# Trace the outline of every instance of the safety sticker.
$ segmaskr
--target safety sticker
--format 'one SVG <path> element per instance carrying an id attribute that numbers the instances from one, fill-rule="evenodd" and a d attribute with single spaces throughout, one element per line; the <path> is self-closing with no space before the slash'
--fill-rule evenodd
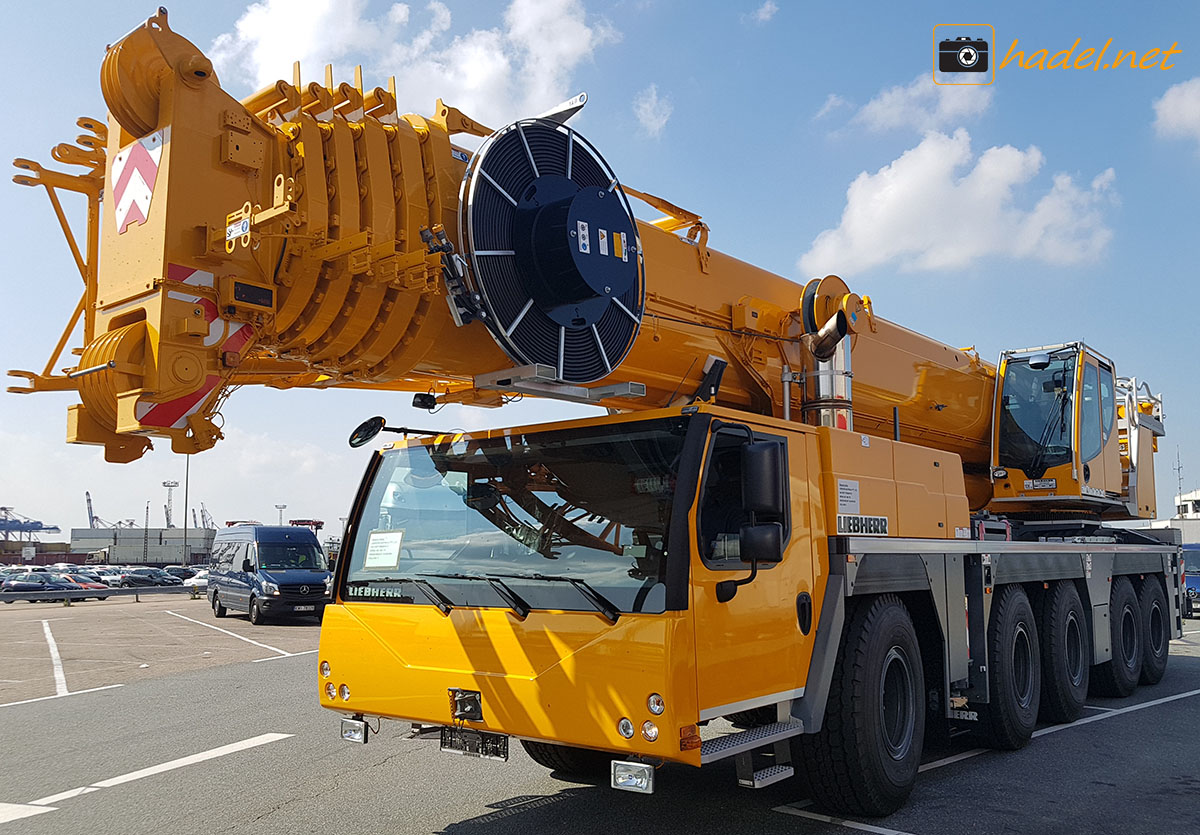
<path id="1" fill-rule="evenodd" d="M 590 254 L 590 247 L 589 228 L 587 222 L 581 221 L 577 221 L 577 228 L 578 248 L 580 253 L 586 254 Z"/>
<path id="2" fill-rule="evenodd" d="M 250 228 L 250 218 L 244 218 L 227 226 L 226 235 L 226 240 L 229 241 L 249 234 Z"/>
<path id="3" fill-rule="evenodd" d="M 470 158 L 466 152 L 456 149 L 452 149 L 451 153 L 453 158 L 457 159 L 463 162 L 469 162 Z"/>
<path id="4" fill-rule="evenodd" d="M 376 530 L 370 532 L 363 567 L 368 570 L 391 569 L 396 568 L 399 562 L 404 534 L 404 530 Z"/>
<path id="5" fill-rule="evenodd" d="M 837 479 L 837 491 L 838 513 L 845 514 L 860 514 L 860 497 L 859 482 L 855 480 Z"/>
<path id="6" fill-rule="evenodd" d="M 600 228 L 602 229 L 598 229 L 598 242 L 600 254 L 603 256 L 608 256 L 608 235 L 607 230 Z"/>
<path id="7" fill-rule="evenodd" d="M 1039 479 L 1028 479 L 1024 481 L 1024 489 L 1031 490 L 1056 489 L 1057 483 L 1055 478 L 1043 478 Z"/>
<path id="8" fill-rule="evenodd" d="M 625 233 L 613 232 L 613 252 L 614 256 L 618 257 L 627 262 L 628 258 L 625 237 Z"/>

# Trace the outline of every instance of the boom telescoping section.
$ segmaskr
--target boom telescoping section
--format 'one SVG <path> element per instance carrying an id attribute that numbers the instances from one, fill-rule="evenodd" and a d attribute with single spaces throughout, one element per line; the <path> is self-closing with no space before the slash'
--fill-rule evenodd
<path id="1" fill-rule="evenodd" d="M 18 184 L 46 186 L 63 223 L 85 282 L 82 296 L 43 372 L 10 371 L 25 382 L 9 391 L 75 390 L 81 402 L 68 408 L 68 441 L 102 445 L 108 461 L 135 461 L 160 437 L 182 454 L 208 449 L 221 438 L 219 410 L 232 388 L 245 384 L 415 391 L 423 406 L 451 402 L 497 407 L 512 393 L 548 396 L 627 410 L 649 409 L 701 399 L 752 412 L 892 437 L 955 453 L 962 458 L 970 506 L 981 510 L 993 497 L 997 368 L 970 349 L 958 350 L 872 315 L 871 305 L 834 275 L 799 284 L 708 248 L 709 229 L 700 216 L 623 185 L 597 149 L 566 123 L 587 99 L 581 95 L 547 114 L 493 131 L 439 101 L 434 116 L 400 115 L 393 89 L 334 82 L 329 68 L 323 82 L 279 81 L 239 102 L 225 92 L 203 52 L 170 29 L 163 9 L 107 50 L 100 74 L 109 120 L 80 119 L 86 134 L 53 150 L 55 160 L 85 169 L 73 176 L 18 159 Z M 59 208 L 59 191 L 83 193 L 90 209 L 86 240 L 77 246 Z M 75 365 L 60 375 L 54 368 L 80 321 L 83 339 Z M 665 213 L 651 223 L 634 219 L 630 196 Z M 486 138 L 474 153 L 454 142 L 460 134 Z"/>

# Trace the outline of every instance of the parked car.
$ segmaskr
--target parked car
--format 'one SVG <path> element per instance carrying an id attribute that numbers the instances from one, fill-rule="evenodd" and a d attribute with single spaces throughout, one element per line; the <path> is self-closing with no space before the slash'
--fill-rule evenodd
<path id="1" fill-rule="evenodd" d="M 248 613 L 251 623 L 259 624 L 269 617 L 321 617 L 329 597 L 331 577 L 324 554 L 313 531 L 308 528 L 293 526 L 239 525 L 218 530 L 214 538 L 212 554 L 215 564 L 208 576 L 208 597 L 216 617 L 225 617 L 229 610 Z"/>
<path id="2" fill-rule="evenodd" d="M 174 565 L 165 566 L 163 570 L 170 574 L 178 577 L 182 580 L 187 580 L 196 574 L 195 570 L 184 566 Z"/>
<path id="3" fill-rule="evenodd" d="M 158 568 L 143 567 L 131 569 L 121 576 L 121 587 L 150 586 L 166 586 L 181 585 L 182 581 L 178 578 Z"/>
<path id="4" fill-rule="evenodd" d="M 59 576 L 48 572 L 28 572 L 23 574 L 12 575 L 0 585 L 0 591 L 9 592 L 55 591 L 64 590 L 78 590 L 82 587 Z M 45 600 L 47 598 L 27 598 L 31 603 L 39 599 Z M 6 599 L 4 603 L 12 603 L 12 599 Z"/>
<path id="5" fill-rule="evenodd" d="M 1195 618 L 1200 617 L 1200 545 L 1191 546 L 1184 545 L 1184 554 L 1185 572 L 1183 576 L 1184 586 L 1183 616 L 1187 618 Z"/>
<path id="6" fill-rule="evenodd" d="M 109 586 L 88 575 L 65 573 L 58 576 L 76 584 L 85 589 L 97 590 L 103 592 L 110 592 Z M 107 593 L 103 593 L 96 596 L 96 600 L 105 600 L 110 595 Z M 79 599 L 86 599 L 81 596 Z"/>
<path id="7" fill-rule="evenodd" d="M 102 582 L 111 587 L 119 586 L 123 572 L 119 568 L 108 566 L 93 568 L 92 573 Z"/>
<path id="8" fill-rule="evenodd" d="M 208 582 L 209 570 L 204 569 L 195 572 L 193 576 L 183 580 L 183 587 L 196 588 L 202 590 L 207 590 Z"/>

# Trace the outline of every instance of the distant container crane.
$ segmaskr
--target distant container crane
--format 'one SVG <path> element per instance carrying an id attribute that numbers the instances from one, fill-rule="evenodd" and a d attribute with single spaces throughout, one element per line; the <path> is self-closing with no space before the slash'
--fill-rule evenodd
<path id="1" fill-rule="evenodd" d="M 85 497 L 87 509 L 89 528 L 96 529 L 119 529 L 136 527 L 136 523 L 135 519 L 119 520 L 115 522 L 110 522 L 103 518 L 94 514 L 92 499 L 90 495 L 90 491 L 85 491 Z"/>
<path id="2" fill-rule="evenodd" d="M 38 541 L 38 535 L 43 533 L 52 534 L 61 532 L 60 527 L 53 525 L 47 525 L 40 521 L 31 519 L 15 512 L 12 506 L 1 506 L 0 511 L 0 533 L 5 543 L 11 539 L 17 541 L 34 542 Z"/>

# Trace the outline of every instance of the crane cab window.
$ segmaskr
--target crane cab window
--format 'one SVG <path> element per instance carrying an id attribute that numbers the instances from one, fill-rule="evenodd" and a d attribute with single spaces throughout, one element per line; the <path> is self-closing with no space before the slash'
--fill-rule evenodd
<path id="1" fill-rule="evenodd" d="M 1083 462 L 1089 461 L 1099 455 L 1102 449 L 1102 434 L 1100 396 L 1097 366 L 1090 364 L 1085 364 L 1083 371 L 1080 414 L 1080 457 Z"/>
<path id="2" fill-rule="evenodd" d="M 709 568 L 723 570 L 745 570 L 748 566 L 740 557 L 740 534 L 742 525 L 751 523 L 750 517 L 744 506 L 742 494 L 742 447 L 747 438 L 744 432 L 732 430 L 721 430 L 714 435 L 708 457 L 708 463 L 703 483 L 699 513 L 699 549 L 702 559 Z M 785 541 L 789 527 L 786 518 L 766 518 L 760 513 L 755 521 L 759 523 L 776 522 L 783 524 Z M 756 436 L 756 440 L 777 440 L 773 438 Z M 773 566 L 760 564 L 760 571 Z"/>
<path id="3" fill-rule="evenodd" d="M 1003 467 L 1020 469 L 1028 478 L 1041 478 L 1048 469 L 1070 462 L 1072 458 L 1073 389 L 1076 365 L 1076 352 L 1072 350 L 1054 353 L 1045 368 L 1031 368 L 1028 358 L 1009 358 L 1005 364 L 998 432 L 998 465 Z"/>
<path id="4" fill-rule="evenodd" d="M 1100 391 L 1103 431 L 1103 440 L 1106 444 L 1112 432 L 1115 413 L 1115 391 L 1113 370 L 1102 366 L 1099 371 Z"/>

